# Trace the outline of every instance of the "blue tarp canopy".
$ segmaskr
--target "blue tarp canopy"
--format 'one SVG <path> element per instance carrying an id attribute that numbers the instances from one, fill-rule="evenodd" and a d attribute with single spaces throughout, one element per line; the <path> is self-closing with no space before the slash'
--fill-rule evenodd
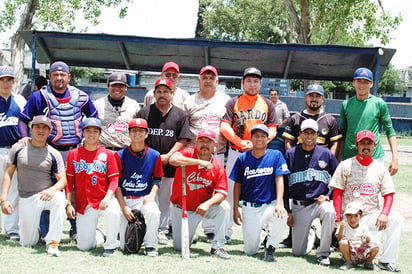
<path id="1" fill-rule="evenodd" d="M 272 78 L 351 81 L 355 69 L 362 66 L 370 68 L 375 74 L 375 79 L 378 80 L 385 70 L 396 51 L 395 49 L 373 47 L 355 47 L 331 45 L 278 44 L 258 42 L 237 42 L 197 39 L 169 39 L 119 35 L 38 31 L 25 31 L 20 33 L 27 44 L 32 50 L 34 60 L 40 63 L 51 63 L 57 60 L 62 60 L 73 66 L 80 66 L 157 72 L 161 71 L 163 64 L 168 61 L 174 61 L 179 64 L 182 73 L 198 74 L 201 67 L 209 64 L 215 66 L 221 75 L 236 76 L 241 76 L 245 67 L 254 66 L 262 70 L 263 77 Z"/>

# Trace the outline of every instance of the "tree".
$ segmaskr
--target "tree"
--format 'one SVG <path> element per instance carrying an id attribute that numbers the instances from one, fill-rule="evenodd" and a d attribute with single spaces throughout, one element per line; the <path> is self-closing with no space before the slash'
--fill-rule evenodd
<path id="1" fill-rule="evenodd" d="M 387 13 L 373 0 L 247 0 L 199 0 L 203 8 L 201 12 L 203 24 L 202 37 L 216 39 L 246 41 L 267 41 L 279 43 L 284 42 L 296 42 L 306 44 L 339 44 L 361 46 L 371 39 L 379 39 L 382 44 L 387 44 L 391 38 L 390 34 L 401 22 L 401 16 L 393 17 Z"/>
<path id="2" fill-rule="evenodd" d="M 385 95 L 389 95 L 398 94 L 402 96 L 405 94 L 407 87 L 403 82 L 400 77 L 399 73 L 397 72 L 392 64 L 389 64 L 379 82 L 379 86 L 378 90 L 379 94 Z"/>
<path id="3" fill-rule="evenodd" d="M 133 0 L 39 0 L 5 0 L 3 4 L 4 8 L 0 15 L 0 32 L 4 32 L 7 29 L 16 29 L 11 39 L 11 63 L 15 70 L 16 78 L 16 89 L 21 85 L 23 74 L 24 48 L 24 41 L 19 34 L 20 31 L 35 29 L 53 29 L 71 31 L 76 30 L 76 16 L 77 12 L 82 12 L 84 19 L 90 22 L 94 25 L 98 24 L 98 20 L 101 13 L 101 7 L 105 6 L 110 7 L 119 7 L 119 17 L 122 18 L 127 15 L 127 6 L 121 4 L 130 2 Z"/>

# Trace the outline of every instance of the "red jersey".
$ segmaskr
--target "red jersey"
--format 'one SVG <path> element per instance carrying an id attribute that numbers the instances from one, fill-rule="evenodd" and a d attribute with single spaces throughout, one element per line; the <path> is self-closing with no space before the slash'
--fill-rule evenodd
<path id="1" fill-rule="evenodd" d="M 83 146 L 70 151 L 67 160 L 67 166 L 66 170 L 67 180 L 66 193 L 73 193 L 73 185 L 75 192 L 75 201 L 76 211 L 81 214 L 83 214 L 88 204 L 93 208 L 97 210 L 101 201 L 105 196 L 108 190 L 115 192 L 118 186 L 119 178 L 119 170 L 114 155 L 111 151 L 99 146 L 97 150 L 93 151 L 88 151 Z"/>
<path id="2" fill-rule="evenodd" d="M 199 205 L 212 197 L 216 193 L 220 193 L 226 197 L 228 192 L 228 186 L 226 172 L 224 167 L 220 161 L 213 155 L 211 162 L 214 168 L 208 171 L 196 165 L 186 166 L 185 170 L 186 178 L 187 210 L 194 212 Z M 172 187 L 171 202 L 180 207 L 182 206 L 182 168 L 178 167 L 176 171 Z M 186 157 L 194 158 L 198 159 L 197 155 L 196 148 L 190 147 L 186 147 L 176 152 Z"/>

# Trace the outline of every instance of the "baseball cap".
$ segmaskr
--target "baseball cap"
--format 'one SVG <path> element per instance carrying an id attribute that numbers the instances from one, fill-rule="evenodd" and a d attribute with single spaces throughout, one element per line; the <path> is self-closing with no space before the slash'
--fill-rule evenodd
<path id="1" fill-rule="evenodd" d="M 15 78 L 14 71 L 14 69 L 12 67 L 8 66 L 0 66 L 0 78 L 7 77 Z"/>
<path id="2" fill-rule="evenodd" d="M 358 202 L 350 202 L 346 207 L 344 213 L 344 215 L 349 214 L 358 214 L 358 213 L 362 214 L 363 210 L 363 205 Z"/>
<path id="3" fill-rule="evenodd" d="M 162 73 L 168 70 L 168 69 L 172 69 L 176 70 L 179 74 L 180 72 L 180 70 L 178 64 L 177 64 L 174 62 L 168 62 L 164 64 L 162 71 Z"/>
<path id="4" fill-rule="evenodd" d="M 262 78 L 261 71 L 258 69 L 254 67 L 249 67 L 245 69 L 243 75 L 243 80 L 246 76 L 250 75 L 254 75 L 261 79 Z"/>
<path id="5" fill-rule="evenodd" d="M 100 120 L 98 118 L 90 117 L 89 118 L 85 118 L 83 121 L 83 126 L 82 128 L 84 129 L 88 127 L 97 127 L 101 129 L 102 128 L 102 124 Z"/>
<path id="6" fill-rule="evenodd" d="M 132 119 L 129 123 L 128 127 L 129 129 L 135 127 L 137 127 L 145 129 L 148 131 L 148 125 L 146 120 L 141 118 L 134 118 L 136 119 Z"/>
<path id="7" fill-rule="evenodd" d="M 219 76 L 218 75 L 217 69 L 213 66 L 209 65 L 205 66 L 200 70 L 200 74 L 201 76 L 204 72 L 208 71 L 211 71 L 215 76 Z"/>
<path id="8" fill-rule="evenodd" d="M 53 72 L 58 71 L 62 71 L 68 73 L 70 73 L 69 66 L 64 62 L 60 61 L 55 61 L 50 67 L 50 69 L 49 73 L 51 74 Z"/>
<path id="9" fill-rule="evenodd" d="M 155 90 L 158 86 L 163 86 L 161 85 L 168 87 L 171 91 L 172 89 L 172 88 L 170 80 L 165 78 L 162 78 L 158 79 L 155 83 L 155 88 L 154 86 Z"/>
<path id="10" fill-rule="evenodd" d="M 322 86 L 318 84 L 311 84 L 313 85 L 309 85 L 305 94 L 308 95 L 306 94 L 314 93 L 321 94 L 319 95 L 324 96 L 324 90 Z"/>
<path id="11" fill-rule="evenodd" d="M 251 134 L 253 135 L 255 131 L 260 130 L 267 134 L 269 137 L 269 130 L 267 126 L 263 124 L 257 124 L 256 126 L 255 124 L 251 130 Z"/>
<path id="12" fill-rule="evenodd" d="M 365 139 L 368 139 L 376 143 L 376 141 L 375 134 L 371 131 L 367 130 L 363 130 L 359 132 L 358 133 L 356 138 L 356 142 L 359 142 Z"/>
<path id="13" fill-rule="evenodd" d="M 197 136 L 197 139 L 204 137 L 205 137 L 213 141 L 216 141 L 216 136 L 215 132 L 209 129 L 204 129 L 200 130 L 200 131 Z"/>
<path id="14" fill-rule="evenodd" d="M 127 77 L 124 73 L 118 72 L 113 72 L 113 73 L 109 75 L 107 82 L 109 85 L 116 84 L 122 84 L 127 85 Z"/>
<path id="15" fill-rule="evenodd" d="M 354 73 L 353 79 L 365 79 L 372 82 L 373 80 L 373 75 L 372 71 L 367 68 L 363 67 L 362 68 L 358 68 Z"/>
<path id="16" fill-rule="evenodd" d="M 301 130 L 302 132 L 307 129 L 311 129 L 316 132 L 318 132 L 318 124 L 315 120 L 311 119 L 307 119 L 303 121 L 301 125 Z"/>
<path id="17" fill-rule="evenodd" d="M 49 118 L 45 116 L 40 115 L 38 116 L 34 116 L 31 122 L 30 123 L 30 127 L 37 124 L 43 124 L 47 125 L 51 130 L 52 126 L 51 122 Z"/>

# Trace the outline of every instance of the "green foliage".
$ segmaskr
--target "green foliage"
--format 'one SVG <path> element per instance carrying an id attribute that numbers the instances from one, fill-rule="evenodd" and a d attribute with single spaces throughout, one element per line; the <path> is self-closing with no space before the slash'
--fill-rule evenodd
<path id="1" fill-rule="evenodd" d="M 201 33 L 201 37 L 212 39 L 218 39 L 236 41 L 259 41 L 279 43 L 288 42 L 289 38 L 291 32 L 282 1 L 255 0 L 251 1 L 239 0 L 200 0 L 200 2 L 205 8 L 202 13 L 203 21 L 203 29 Z"/>
<path id="2" fill-rule="evenodd" d="M 379 39 L 382 44 L 386 44 L 392 39 L 391 34 L 402 21 L 401 15 L 393 17 L 388 13 L 381 12 L 375 0 L 242 0 L 199 0 L 204 7 L 202 14 L 203 18 L 203 30 L 200 35 L 205 38 L 242 41 L 263 41 L 279 43 L 290 42 L 325 44 L 339 44 L 359 46 L 372 39 Z M 307 39 L 303 41 L 301 35 L 304 29 L 308 29 Z M 301 4 L 310 8 L 307 14 L 301 11 Z"/>
<path id="3" fill-rule="evenodd" d="M 70 85 L 76 85 L 77 83 L 77 79 L 81 79 L 84 78 L 88 79 L 93 78 L 105 78 L 105 74 L 103 70 L 98 68 L 77 67 L 76 67 L 71 67 L 70 70 L 71 79 L 70 80 Z"/>
<path id="4" fill-rule="evenodd" d="M 84 19 L 96 26 L 99 22 L 99 17 L 101 14 L 101 8 L 105 6 L 108 7 L 118 8 L 119 17 L 122 18 L 127 15 L 127 3 L 132 2 L 132 0 L 30 0 L 37 2 L 37 8 L 33 19 L 34 29 L 47 29 L 73 31 L 77 28 L 81 28 L 83 27 L 76 24 L 76 15 L 82 14 Z M 5 8 L 0 14 L 0 31 L 5 31 L 6 29 L 15 28 L 22 16 L 25 8 L 29 1 L 25 0 L 5 0 L 3 4 Z"/>
<path id="5" fill-rule="evenodd" d="M 378 92 L 381 94 L 391 95 L 396 94 L 404 95 L 407 89 L 407 87 L 403 82 L 400 77 L 398 72 L 397 72 L 392 64 L 389 64 L 385 71 L 385 72 L 379 82 L 379 87 Z"/>

